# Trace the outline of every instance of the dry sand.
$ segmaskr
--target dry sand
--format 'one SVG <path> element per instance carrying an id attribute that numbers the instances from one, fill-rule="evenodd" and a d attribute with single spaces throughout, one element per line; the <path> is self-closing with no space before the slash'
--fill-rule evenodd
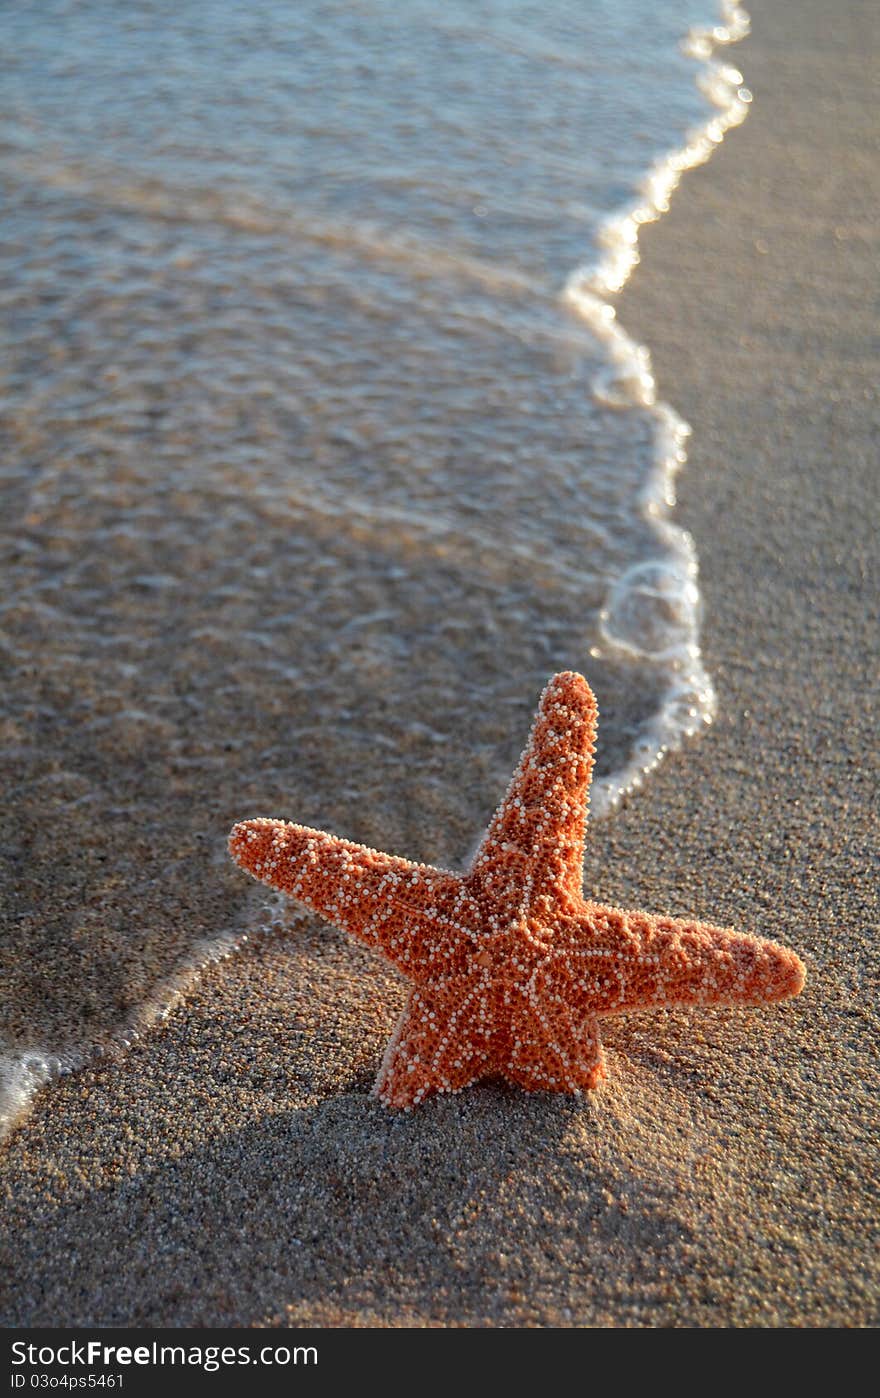
<path id="1" fill-rule="evenodd" d="M 184 1004 L 122 1059 L 52 1086 L 3 1157 L 2 1312 L 7 1324 L 224 1325 L 863 1325 L 877 1322 L 877 1149 L 871 1109 L 877 1098 L 874 812 L 876 589 L 867 579 L 874 548 L 876 368 L 868 359 L 877 264 L 876 229 L 869 216 L 869 11 L 857 1 L 836 5 L 755 3 L 754 35 L 735 55 L 758 99 L 751 117 L 705 169 L 688 177 L 667 218 L 643 236 L 643 264 L 620 303 L 621 321 L 652 347 L 661 390 L 691 421 L 695 434 L 678 517 L 697 539 L 706 601 L 705 654 L 721 698 L 719 723 L 591 835 L 585 889 L 601 899 L 751 928 L 794 947 L 809 964 L 809 984 L 798 1002 L 768 1010 L 644 1015 L 606 1023 L 609 1082 L 586 1101 L 538 1097 L 485 1085 L 403 1117 L 389 1114 L 366 1095 L 402 996 L 394 974 L 315 918 L 294 919 L 206 973 Z"/>

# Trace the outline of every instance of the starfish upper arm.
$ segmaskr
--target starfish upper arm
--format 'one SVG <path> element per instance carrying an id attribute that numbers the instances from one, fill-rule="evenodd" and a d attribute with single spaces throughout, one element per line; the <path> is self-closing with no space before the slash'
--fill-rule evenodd
<path id="1" fill-rule="evenodd" d="M 462 920 L 467 917 L 469 898 L 459 878 L 454 874 L 377 851 L 312 828 L 269 819 L 256 819 L 236 824 L 230 837 L 230 850 L 237 863 L 263 881 L 302 902 L 335 925 L 381 951 L 414 980 L 427 973 L 454 969 L 465 936 Z"/>
<path id="2" fill-rule="evenodd" d="M 581 893 L 583 856 L 589 787 L 592 775 L 597 709 L 593 693 L 581 675 L 566 671 L 555 676 L 545 688 L 528 741 L 508 789 L 475 856 L 466 882 L 477 897 L 482 896 L 511 919 L 548 910 L 566 896 L 577 898 Z"/>

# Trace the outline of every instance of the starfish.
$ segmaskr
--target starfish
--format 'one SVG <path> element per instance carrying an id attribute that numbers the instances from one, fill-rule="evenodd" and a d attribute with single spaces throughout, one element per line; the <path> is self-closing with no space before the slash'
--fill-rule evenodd
<path id="1" fill-rule="evenodd" d="M 408 1110 L 434 1092 L 457 1092 L 478 1079 L 498 1076 L 525 1089 L 578 1093 L 596 1087 L 605 1074 L 598 1024 L 601 1017 L 645 1008 L 772 1003 L 801 992 L 805 967 L 794 953 L 768 940 L 695 921 L 622 910 L 582 898 L 582 864 L 597 716 L 596 702 L 586 679 L 572 671 L 555 675 L 544 690 L 527 745 L 508 788 L 466 873 L 460 874 L 393 856 L 309 827 L 263 818 L 236 823 L 229 840 L 232 857 L 251 874 L 303 903 L 330 922 L 383 953 L 411 984 L 408 999 L 385 1054 L 373 1092 L 386 1106 Z"/>

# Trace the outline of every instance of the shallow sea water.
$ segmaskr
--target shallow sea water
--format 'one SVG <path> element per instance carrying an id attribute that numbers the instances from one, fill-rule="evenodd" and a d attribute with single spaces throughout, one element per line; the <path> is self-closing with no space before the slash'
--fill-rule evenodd
<path id="1" fill-rule="evenodd" d="M 0 290 L 3 305 L 0 762 L 4 779 L 0 1016 L 5 1114 L 12 1123 L 35 1086 L 95 1048 L 113 1053 L 158 1014 L 188 973 L 259 925 L 259 898 L 227 860 L 224 837 L 233 820 L 258 813 L 291 818 L 429 862 L 460 867 L 503 790 L 547 676 L 566 666 L 586 672 L 600 702 L 599 809 L 712 711 L 711 686 L 699 663 L 696 564 L 689 541 L 667 519 L 687 431 L 672 411 L 655 404 L 648 359 L 616 325 L 604 299 L 630 268 L 637 223 L 660 209 L 681 168 L 704 156 L 739 112 L 737 74 L 716 71 L 708 92 L 710 39 L 681 51 L 687 30 L 720 22 L 712 0 L 383 3 L 145 3 L 133 8 L 90 1 L 17 6 L 2 16 Z M 662 162 L 691 143 L 691 158 Z"/>

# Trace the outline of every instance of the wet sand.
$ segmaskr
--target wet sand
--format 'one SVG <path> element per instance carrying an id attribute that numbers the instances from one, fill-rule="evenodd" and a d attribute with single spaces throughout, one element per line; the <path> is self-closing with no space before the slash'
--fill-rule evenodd
<path id="1" fill-rule="evenodd" d="M 205 974 L 180 1005 L 125 1056 L 51 1086 L 3 1151 L 2 1314 L 7 1324 L 248 1325 L 861 1325 L 877 1323 L 877 1154 L 872 1107 L 877 1098 L 875 806 L 876 583 L 868 584 L 874 553 L 876 366 L 869 358 L 877 249 L 869 208 L 868 14 L 862 5 L 800 5 L 796 36 L 781 0 L 754 5 L 755 35 L 735 55 L 757 97 L 754 112 L 705 169 L 688 176 L 666 219 L 643 235 L 643 261 L 618 306 L 623 324 L 652 347 L 660 390 L 695 428 L 677 519 L 695 534 L 705 597 L 704 651 L 719 693 L 719 722 L 590 835 L 584 888 L 601 899 L 752 929 L 793 947 L 808 962 L 808 985 L 798 1001 L 774 1009 L 634 1016 L 605 1023 L 609 1081 L 584 1102 L 482 1086 L 404 1117 L 389 1114 L 367 1095 L 403 995 L 394 973 L 316 918 L 292 914 Z M 433 835 L 431 795 L 442 775 L 441 753 L 432 763 L 414 857 L 461 844 L 464 831 Z M 510 709 L 497 716 L 498 748 L 512 758 L 525 735 Z M 360 815 L 364 837 L 381 844 L 378 817 Z M 241 915 L 259 923 L 259 890 Z M 218 794 L 217 809 L 236 805 L 233 791 Z"/>

